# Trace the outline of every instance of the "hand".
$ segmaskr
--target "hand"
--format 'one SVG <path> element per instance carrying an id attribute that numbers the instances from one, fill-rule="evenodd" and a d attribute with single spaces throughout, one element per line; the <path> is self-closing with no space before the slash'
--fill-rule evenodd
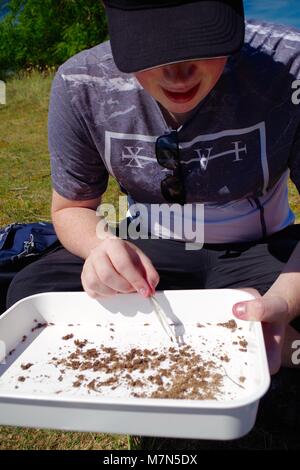
<path id="1" fill-rule="evenodd" d="M 262 325 L 269 364 L 270 373 L 275 374 L 280 369 L 285 330 L 289 320 L 288 315 L 288 303 L 282 297 L 268 294 L 268 293 L 262 296 L 254 289 L 248 289 L 257 299 L 237 303 L 233 307 L 233 314 L 238 318 L 242 320 L 255 321 L 261 321 Z"/>
<path id="2" fill-rule="evenodd" d="M 150 259 L 138 248 L 133 244 L 116 237 L 111 237 L 103 240 L 93 249 L 84 264 L 81 279 L 83 287 L 89 296 L 93 298 L 101 298 L 113 295 L 117 293 L 128 293 L 138 291 L 142 296 L 146 297 L 154 293 L 155 288 L 159 281 L 159 276 Z"/>

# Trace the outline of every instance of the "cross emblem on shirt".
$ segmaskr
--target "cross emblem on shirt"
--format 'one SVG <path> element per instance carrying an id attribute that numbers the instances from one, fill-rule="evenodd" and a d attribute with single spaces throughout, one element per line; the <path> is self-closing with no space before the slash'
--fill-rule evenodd
<path id="1" fill-rule="evenodd" d="M 122 159 L 126 160 L 127 162 L 126 166 L 128 167 L 143 168 L 149 163 L 154 161 L 154 159 L 145 155 L 141 154 L 141 153 L 144 149 L 143 147 L 139 147 L 125 146 L 123 151 L 122 152 Z"/>

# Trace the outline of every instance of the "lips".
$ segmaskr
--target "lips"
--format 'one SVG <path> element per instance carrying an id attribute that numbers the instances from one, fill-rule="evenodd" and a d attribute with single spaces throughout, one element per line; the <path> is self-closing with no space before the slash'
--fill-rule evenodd
<path id="1" fill-rule="evenodd" d="M 173 91 L 167 90 L 163 88 L 162 89 L 167 98 L 172 101 L 178 103 L 185 103 L 192 100 L 196 95 L 198 91 L 200 84 L 198 84 L 192 88 L 188 90 L 183 92 L 181 91 Z"/>

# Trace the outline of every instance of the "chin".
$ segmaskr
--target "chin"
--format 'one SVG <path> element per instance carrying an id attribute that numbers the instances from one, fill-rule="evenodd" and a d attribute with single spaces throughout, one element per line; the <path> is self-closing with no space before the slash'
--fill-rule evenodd
<path id="1" fill-rule="evenodd" d="M 180 103 L 182 104 L 166 103 L 165 106 L 166 108 L 169 112 L 179 114 L 183 114 L 187 113 L 191 111 L 198 105 L 201 100 L 198 100 L 192 103 Z"/>

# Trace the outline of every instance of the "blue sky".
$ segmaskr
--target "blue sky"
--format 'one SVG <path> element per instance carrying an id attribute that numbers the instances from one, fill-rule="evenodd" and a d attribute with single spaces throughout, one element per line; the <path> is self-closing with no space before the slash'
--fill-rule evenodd
<path id="1" fill-rule="evenodd" d="M 5 12 L 6 14 L 6 6 L 9 0 L 0 0 L 0 18 Z"/>
<path id="2" fill-rule="evenodd" d="M 289 25 L 294 26 L 300 28 L 300 0 L 246 0 L 244 1 L 246 12 L 246 16 L 250 18 L 255 18 Z"/>

